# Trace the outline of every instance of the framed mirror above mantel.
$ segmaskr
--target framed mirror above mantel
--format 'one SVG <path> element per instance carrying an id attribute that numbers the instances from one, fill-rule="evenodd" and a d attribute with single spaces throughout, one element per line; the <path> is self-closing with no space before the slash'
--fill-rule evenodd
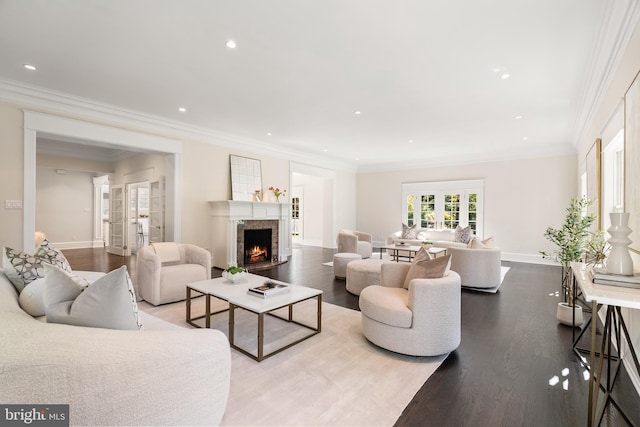
<path id="1" fill-rule="evenodd" d="M 256 200 L 256 192 L 262 192 L 261 163 L 260 159 L 255 159 L 234 155 L 230 155 L 231 191 L 232 196 L 231 200 L 238 201 L 252 201 Z"/>

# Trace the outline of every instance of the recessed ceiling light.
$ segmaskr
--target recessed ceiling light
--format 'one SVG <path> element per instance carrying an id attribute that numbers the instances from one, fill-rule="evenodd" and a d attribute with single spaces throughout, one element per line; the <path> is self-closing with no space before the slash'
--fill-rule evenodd
<path id="1" fill-rule="evenodd" d="M 29 64 L 24 64 L 24 68 L 31 71 L 35 71 L 36 69 L 37 68 L 33 65 Z"/>
<path id="2" fill-rule="evenodd" d="M 525 141 L 530 139 L 527 137 L 523 137 L 523 141 L 524 139 Z"/>
<path id="3" fill-rule="evenodd" d="M 355 111 L 355 115 L 360 115 L 361 113 L 361 111 Z"/>
<path id="4" fill-rule="evenodd" d="M 407 141 L 410 143 L 413 143 L 415 141 L 411 139 Z"/>
<path id="5" fill-rule="evenodd" d="M 270 136 L 272 136 L 272 134 L 273 133 L 269 132 L 265 135 Z"/>
<path id="6" fill-rule="evenodd" d="M 323 149 L 324 152 L 328 152 L 328 149 Z"/>
<path id="7" fill-rule="evenodd" d="M 501 80 L 502 79 L 506 79 L 510 78 L 510 74 L 506 73 L 504 73 L 500 75 Z"/>
<path id="8" fill-rule="evenodd" d="M 177 109 L 181 112 L 186 112 L 186 108 L 182 107 L 180 107 Z"/>
<path id="9" fill-rule="evenodd" d="M 229 40 L 226 42 L 226 46 L 231 49 L 235 49 L 237 46 L 234 40 Z"/>
<path id="10" fill-rule="evenodd" d="M 514 119 L 519 120 L 523 118 L 523 116 L 519 115 L 518 115 L 514 117 L 516 118 Z"/>

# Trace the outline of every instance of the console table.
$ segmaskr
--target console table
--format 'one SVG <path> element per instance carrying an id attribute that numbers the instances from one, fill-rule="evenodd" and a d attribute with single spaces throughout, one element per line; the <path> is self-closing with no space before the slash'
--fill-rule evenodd
<path id="1" fill-rule="evenodd" d="M 591 268 L 585 264 L 575 262 L 571 264 L 571 269 L 576 285 L 580 287 L 585 301 L 591 304 L 591 337 L 589 370 L 591 375 L 589 390 L 588 411 L 588 426 L 599 425 L 606 409 L 609 404 L 613 404 L 630 425 L 636 425 L 628 416 L 612 396 L 612 391 L 615 384 L 622 361 L 622 357 L 612 354 L 614 337 L 619 347 L 625 341 L 627 348 L 626 356 L 632 357 L 636 371 L 640 373 L 640 365 L 624 319 L 621 312 L 621 308 L 640 309 L 640 289 L 593 284 Z M 596 331 L 598 310 L 601 305 L 607 305 L 601 344 L 598 354 L 596 367 Z M 603 391 L 601 407 L 599 404 L 600 390 Z M 576 295 L 576 286 L 574 286 L 574 302 Z"/>

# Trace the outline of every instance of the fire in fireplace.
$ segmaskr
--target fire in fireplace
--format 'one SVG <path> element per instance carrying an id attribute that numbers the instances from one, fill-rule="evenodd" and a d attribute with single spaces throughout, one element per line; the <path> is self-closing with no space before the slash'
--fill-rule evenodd
<path id="1" fill-rule="evenodd" d="M 246 229 L 244 233 L 244 265 L 248 266 L 252 264 L 267 262 L 271 261 L 272 229 Z"/>

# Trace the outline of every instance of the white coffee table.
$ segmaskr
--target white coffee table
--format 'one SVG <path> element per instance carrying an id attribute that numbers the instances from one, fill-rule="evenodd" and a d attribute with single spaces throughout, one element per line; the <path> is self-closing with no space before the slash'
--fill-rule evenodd
<path id="1" fill-rule="evenodd" d="M 223 278 L 218 278 L 186 284 L 186 322 L 197 328 L 203 327 L 193 322 L 199 319 L 205 318 L 205 327 L 209 328 L 211 324 L 211 316 L 229 310 L 229 341 L 231 347 L 259 362 L 321 332 L 322 302 L 322 291 L 316 289 L 269 279 L 266 277 L 248 273 L 246 282 L 233 283 Z M 314 332 L 278 349 L 264 355 L 264 314 L 270 314 L 279 319 L 293 323 L 309 329 Z M 234 344 L 235 327 L 235 308 L 241 308 L 258 315 L 258 337 L 257 356 Z M 317 298 L 317 321 L 315 327 L 293 320 L 293 305 L 312 298 Z M 290 288 L 289 292 L 270 297 L 264 298 L 247 294 L 248 288 L 262 285 L 267 280 L 278 283 L 286 283 Z M 191 301 L 194 292 L 205 296 L 205 312 L 202 316 L 192 317 L 191 308 Z M 211 296 L 229 303 L 229 308 L 211 313 Z M 288 317 L 284 318 L 270 313 L 284 307 L 288 307 Z"/>

